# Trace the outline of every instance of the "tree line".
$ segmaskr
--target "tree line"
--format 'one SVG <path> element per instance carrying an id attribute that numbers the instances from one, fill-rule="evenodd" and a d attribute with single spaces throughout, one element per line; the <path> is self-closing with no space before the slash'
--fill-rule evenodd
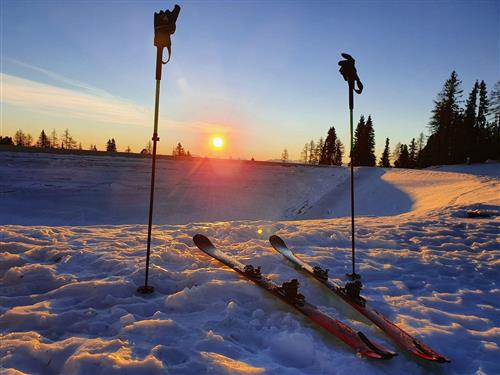
<path id="1" fill-rule="evenodd" d="M 300 159 L 304 164 L 321 165 L 342 165 L 342 160 L 344 151 L 344 147 L 338 136 L 337 138 L 335 127 L 333 126 L 328 129 L 326 138 L 321 137 L 317 142 L 311 140 L 304 145 Z M 288 151 L 285 149 L 282 154 L 282 161 L 284 157 L 288 158 Z"/>
<path id="2" fill-rule="evenodd" d="M 430 135 L 418 161 L 419 166 L 426 166 L 440 164 L 452 164 L 468 162 L 483 162 L 489 159 L 500 159 L 500 81 L 496 82 L 489 97 L 486 84 L 483 80 L 475 82 L 469 94 L 464 107 L 460 106 L 463 91 L 457 73 L 453 70 L 449 78 L 445 82 L 443 88 L 434 102 L 434 107 L 429 125 Z"/>
<path id="3" fill-rule="evenodd" d="M 452 71 L 451 75 L 445 82 L 442 89 L 437 96 L 428 126 L 429 134 L 426 138 L 422 132 L 417 139 L 413 138 L 408 144 L 397 144 L 392 155 L 395 167 L 408 168 L 421 168 L 435 165 L 485 162 L 489 159 L 500 160 L 500 80 L 495 83 L 489 96 L 484 80 L 478 81 L 476 80 L 465 102 L 465 106 L 461 106 L 463 90 L 456 71 Z M 386 138 L 386 145 L 380 163 L 387 167 L 388 141 Z"/>
<path id="4" fill-rule="evenodd" d="M 32 147 L 52 149 L 83 150 L 82 143 L 77 141 L 70 133 L 69 129 L 65 129 L 62 135 L 58 136 L 57 132 L 54 128 L 48 135 L 43 128 L 38 138 L 35 143 L 32 135 L 23 131 L 24 130 L 18 129 L 13 138 L 8 136 L 4 137 L 0 137 L 0 144 L 23 147 Z M 105 147 L 106 150 L 112 152 L 116 152 L 116 143 L 114 139 L 109 139 Z M 97 151 L 97 147 L 95 144 L 91 144 L 89 148 L 90 151 Z"/>
<path id="5" fill-rule="evenodd" d="M 49 149 L 83 150 L 82 143 L 77 141 L 70 133 L 69 129 L 65 129 L 62 135 L 58 136 L 57 132 L 54 128 L 48 135 L 43 128 L 36 142 L 34 140 L 32 135 L 19 129 L 15 133 L 14 137 L 5 136 L 5 137 L 0 136 L 0 145 L 6 145 L 24 147 L 33 147 Z M 190 158 L 191 154 L 189 150 L 186 151 L 180 142 L 173 148 L 172 155 L 175 156 L 186 156 Z M 104 149 L 107 152 L 118 152 L 117 144 L 114 138 L 110 138 L 105 144 Z M 142 154 L 148 155 L 152 153 L 152 144 L 150 140 L 140 152 Z M 88 149 L 91 151 L 99 151 L 99 150 L 96 144 L 91 144 Z M 133 153 L 129 145 L 125 149 L 125 153 Z"/>
<path id="6" fill-rule="evenodd" d="M 353 139 L 352 160 L 354 166 L 371 166 L 407 168 L 421 168 L 433 165 L 478 162 L 484 162 L 489 159 L 500 160 L 500 81 L 496 82 L 489 97 L 486 84 L 483 80 L 475 82 L 469 94 L 464 107 L 460 107 L 462 94 L 461 82 L 458 78 L 457 72 L 453 71 L 434 101 L 434 106 L 428 128 L 430 133 L 427 138 L 423 132 L 416 138 L 412 138 L 408 144 L 397 143 L 391 153 L 390 148 L 390 139 L 386 137 L 384 149 L 377 164 L 375 153 L 375 135 L 373 121 L 370 114 L 366 120 L 362 114 L 356 128 Z M 341 165 L 344 148 L 340 140 L 336 137 L 335 128 L 331 127 L 325 140 L 321 137 L 316 143 L 312 140 L 304 145 L 300 159 L 304 164 Z M 282 161 L 288 161 L 288 152 L 286 148 L 282 154 Z"/>

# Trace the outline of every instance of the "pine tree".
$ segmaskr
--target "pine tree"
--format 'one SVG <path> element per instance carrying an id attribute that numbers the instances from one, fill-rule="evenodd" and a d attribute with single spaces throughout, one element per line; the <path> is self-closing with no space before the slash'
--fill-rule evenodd
<path id="1" fill-rule="evenodd" d="M 174 156 L 186 156 L 184 148 L 180 142 L 179 142 L 175 148 L 174 151 Z"/>
<path id="2" fill-rule="evenodd" d="M 360 119 L 357 125 L 354 135 L 354 141 L 351 160 L 354 166 L 358 166 L 361 165 L 363 158 L 363 151 L 366 147 L 365 146 L 366 142 L 365 141 L 365 120 L 363 115 L 361 115 Z"/>
<path id="3" fill-rule="evenodd" d="M 36 146 L 42 148 L 48 148 L 50 147 L 50 143 L 49 139 L 44 131 L 45 130 L 42 130 L 39 137 Z"/>
<path id="4" fill-rule="evenodd" d="M 395 167 L 400 168 L 409 168 L 410 164 L 410 159 L 408 150 L 408 146 L 406 144 L 402 144 L 400 147 L 399 157 L 398 158 L 395 162 Z"/>
<path id="5" fill-rule="evenodd" d="M 409 159 L 408 168 L 415 168 L 417 159 L 417 147 L 416 143 L 415 138 L 412 138 L 408 149 L 409 151 Z"/>
<path id="6" fill-rule="evenodd" d="M 360 120 L 357 126 L 355 133 L 354 145 L 353 150 L 353 161 L 355 166 L 375 166 L 376 162 L 375 151 L 375 146 L 373 122 L 370 114 L 365 122 L 364 116 L 361 116 Z"/>
<path id="7" fill-rule="evenodd" d="M 425 137 L 423 132 L 422 131 L 419 135 L 417 142 L 417 152 L 416 167 L 423 167 L 422 155 L 422 151 L 425 146 Z"/>
<path id="8" fill-rule="evenodd" d="M 334 157 L 336 149 L 336 144 L 337 138 L 335 129 L 333 126 L 329 128 L 327 136 L 324 143 L 322 156 L 319 164 L 330 165 L 334 164 Z"/>
<path id="9" fill-rule="evenodd" d="M 429 165 L 436 164 L 447 164 L 455 162 L 457 159 L 454 148 L 457 138 L 457 129 L 460 127 L 461 117 L 460 109 L 458 104 L 462 93 L 460 81 L 456 72 L 452 71 L 450 78 L 446 81 L 442 90 L 438 95 L 437 100 L 434 101 L 435 106 L 432 112 L 432 116 L 429 125 L 431 134 L 424 150 L 424 163 Z"/>
<path id="10" fill-rule="evenodd" d="M 490 142 L 487 125 L 487 117 L 489 109 L 489 101 L 487 95 L 487 91 L 485 82 L 481 81 L 479 88 L 479 100 L 477 117 L 476 122 L 476 132 L 477 136 L 476 143 L 476 148 L 474 153 L 476 161 L 484 162 L 488 158 L 489 154 Z"/>
<path id="11" fill-rule="evenodd" d="M 125 151 L 125 152 L 130 153 L 131 153 L 131 149 L 129 145 L 128 145 Z"/>
<path id="12" fill-rule="evenodd" d="M 335 142 L 335 150 L 333 156 L 333 165 L 341 166 L 344 152 L 344 146 L 339 138 L 337 138 Z"/>
<path id="13" fill-rule="evenodd" d="M 106 151 L 109 152 L 117 152 L 116 142 L 115 141 L 113 137 L 112 139 L 108 139 L 106 146 Z"/>
<path id="14" fill-rule="evenodd" d="M 367 166 L 375 166 L 376 164 L 374 130 L 371 115 L 369 115 L 367 121 L 365 125 L 366 149 L 364 151 L 364 159 L 362 165 Z"/>
<path id="15" fill-rule="evenodd" d="M 385 167 L 386 168 L 391 167 L 390 162 L 390 153 L 389 142 L 389 138 L 386 138 L 385 145 L 385 147 L 381 156 L 381 158 L 379 162 L 379 166 L 381 167 Z"/>
<path id="16" fill-rule="evenodd" d="M 490 95 L 490 114 L 495 118 L 500 116 L 500 80 L 494 84 L 494 85 Z"/>
<path id="17" fill-rule="evenodd" d="M 476 152 L 477 144 L 476 124 L 477 114 L 477 98 L 479 89 L 479 85 L 478 81 L 476 81 L 467 99 L 464 114 L 462 125 L 462 143 L 463 141 L 462 150 L 463 154 L 462 157 L 463 161 L 472 156 L 472 154 Z"/>
<path id="18" fill-rule="evenodd" d="M 490 97 L 490 115 L 492 119 L 490 126 L 490 131 L 492 147 L 492 151 L 491 156 L 493 159 L 500 160 L 500 81 L 497 81 L 494 86 L 491 92 Z"/>

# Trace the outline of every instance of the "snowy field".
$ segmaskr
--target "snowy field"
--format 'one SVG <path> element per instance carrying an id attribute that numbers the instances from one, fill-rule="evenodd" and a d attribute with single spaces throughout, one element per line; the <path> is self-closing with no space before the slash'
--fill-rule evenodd
<path id="1" fill-rule="evenodd" d="M 397 348 L 385 335 L 316 282 L 290 268 L 268 244 L 267 237 L 277 232 L 303 259 L 330 269 L 330 275 L 344 275 L 350 268 L 350 230 L 347 169 L 269 166 L 217 161 L 163 161 L 159 162 L 151 277 L 156 293 L 146 298 L 134 293 L 143 280 L 150 161 L 141 159 L 0 153 L 0 374 L 354 374 L 500 374 L 500 354 L 500 164 L 440 167 L 421 171 L 372 168 L 356 169 L 357 212 L 358 260 L 365 287 L 363 292 L 372 306 L 452 361 L 448 364 L 429 364 L 415 359 Z M 306 298 L 330 314 L 398 352 L 399 356 L 387 361 L 360 359 L 344 343 L 323 333 L 295 311 L 195 249 L 191 237 L 198 232 L 207 235 L 221 248 L 245 263 L 262 266 L 262 271 L 279 283 L 297 277 Z M 489 219 L 468 219 L 466 210 L 483 209 L 496 213 Z"/>

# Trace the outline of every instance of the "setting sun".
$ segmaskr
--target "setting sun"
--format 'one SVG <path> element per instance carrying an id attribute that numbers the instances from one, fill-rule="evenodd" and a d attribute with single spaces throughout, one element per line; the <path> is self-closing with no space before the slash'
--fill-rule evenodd
<path id="1" fill-rule="evenodd" d="M 220 137 L 215 137 L 212 139 L 212 143 L 214 147 L 218 149 L 222 148 L 222 147 L 224 143 L 223 139 Z"/>

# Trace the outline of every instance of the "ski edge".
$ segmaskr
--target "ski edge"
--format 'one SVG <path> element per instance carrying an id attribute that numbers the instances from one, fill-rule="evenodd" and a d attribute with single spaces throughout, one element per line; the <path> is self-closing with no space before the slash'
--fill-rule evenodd
<path id="1" fill-rule="evenodd" d="M 294 253 L 286 244 L 282 238 L 277 235 L 273 235 L 268 239 L 274 249 L 287 259 L 293 263 L 306 273 L 320 282 L 354 308 L 361 314 L 370 320 L 375 324 L 394 341 L 409 352 L 422 359 L 438 363 L 451 363 L 450 359 L 436 352 L 419 340 L 415 338 L 384 316 L 375 310 L 369 307 L 364 307 L 362 308 L 353 306 L 345 297 L 341 295 L 339 288 L 331 279 L 324 280 L 320 278 L 303 265 L 309 265 L 297 257 Z M 377 316 L 394 329 L 398 331 L 412 341 L 414 348 L 409 346 L 400 340 L 396 339 L 388 333 L 381 327 L 367 314 L 363 313 L 363 309 L 365 309 Z"/>

